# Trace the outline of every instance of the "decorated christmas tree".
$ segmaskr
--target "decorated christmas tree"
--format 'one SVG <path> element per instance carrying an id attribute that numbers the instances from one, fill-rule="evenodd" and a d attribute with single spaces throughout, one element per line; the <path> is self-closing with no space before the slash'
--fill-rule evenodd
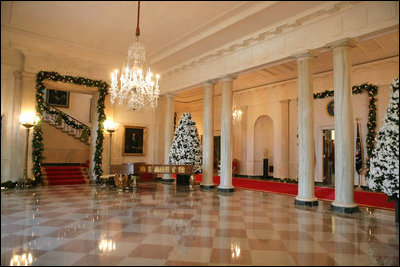
<path id="1" fill-rule="evenodd" d="M 384 118 L 384 124 L 381 128 L 377 139 L 376 140 L 376 147 L 370 162 L 370 172 L 369 187 L 375 191 L 380 191 L 389 196 L 389 200 L 399 200 L 399 79 L 397 78 L 393 80 L 392 85 L 391 99 Z"/>
<path id="2" fill-rule="evenodd" d="M 190 113 L 184 113 L 180 119 L 179 124 L 175 131 L 173 142 L 169 152 L 169 164 L 174 164 L 178 165 L 183 164 L 187 164 L 194 165 L 195 173 L 200 173 L 202 164 L 202 153 L 201 149 L 199 136 L 197 128 L 194 121 L 193 121 Z"/>

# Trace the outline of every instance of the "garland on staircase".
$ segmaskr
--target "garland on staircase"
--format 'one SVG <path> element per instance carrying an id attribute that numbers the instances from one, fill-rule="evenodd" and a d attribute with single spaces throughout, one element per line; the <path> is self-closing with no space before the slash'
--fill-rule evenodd
<path id="1" fill-rule="evenodd" d="M 70 119 L 69 119 L 68 115 L 60 111 L 55 110 L 51 110 L 45 105 L 43 105 L 43 111 L 45 111 L 50 114 L 58 116 L 56 118 L 56 123 L 60 126 L 62 123 L 62 121 L 69 126 L 70 126 L 75 129 L 79 130 L 82 129 L 87 128 L 87 126 L 80 124 L 78 124 L 74 121 Z M 89 130 L 89 134 L 90 136 L 90 132 Z"/>
<path id="2" fill-rule="evenodd" d="M 33 169 L 34 178 L 33 185 L 40 183 L 42 183 L 42 176 L 41 167 L 43 159 L 43 139 L 41 127 L 43 118 L 43 112 L 49 110 L 44 104 L 44 94 L 45 86 L 43 82 L 46 79 L 54 81 L 71 83 L 86 86 L 99 88 L 99 97 L 97 105 L 98 117 L 98 124 L 96 146 L 94 161 L 95 164 L 94 169 L 96 176 L 96 183 L 100 183 L 100 177 L 103 173 L 102 168 L 103 136 L 103 123 L 106 118 L 104 110 L 104 103 L 108 90 L 109 85 L 105 82 L 96 80 L 86 79 L 82 77 L 63 76 L 55 72 L 39 71 L 36 76 L 36 103 L 37 101 L 36 110 L 37 115 L 40 119 L 40 122 L 34 127 L 32 145 L 33 149 L 32 153 L 33 163 Z M 84 129 L 82 133 L 84 137 L 88 135 L 88 129 Z M 63 121 L 75 128 L 73 124 L 76 123 L 65 120 Z"/>
<path id="3" fill-rule="evenodd" d="M 366 140 L 367 151 L 366 166 L 366 178 L 370 177 L 369 176 L 370 168 L 370 159 L 372 155 L 375 145 L 376 127 L 376 110 L 377 110 L 375 102 L 376 100 L 376 96 L 379 88 L 375 85 L 365 83 L 358 86 L 352 86 L 352 94 L 360 94 L 365 91 L 369 92 L 368 93 L 369 99 L 369 110 L 367 128 L 368 128 L 368 132 Z M 334 90 L 325 90 L 324 92 L 314 93 L 314 99 L 320 99 L 328 97 L 334 96 Z"/>

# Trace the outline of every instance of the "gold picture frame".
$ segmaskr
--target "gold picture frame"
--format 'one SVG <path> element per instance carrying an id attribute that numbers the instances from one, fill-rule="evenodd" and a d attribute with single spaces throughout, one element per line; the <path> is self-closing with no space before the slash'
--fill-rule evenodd
<path id="1" fill-rule="evenodd" d="M 69 108 L 69 99 L 70 93 L 66 91 L 56 90 L 51 89 L 47 89 L 46 96 L 46 103 L 52 106 L 58 107 Z"/>
<path id="2" fill-rule="evenodd" d="M 138 126 L 124 125 L 123 139 L 122 146 L 122 155 L 125 156 L 143 156 L 145 155 L 146 147 L 146 142 L 147 128 L 145 127 Z"/>

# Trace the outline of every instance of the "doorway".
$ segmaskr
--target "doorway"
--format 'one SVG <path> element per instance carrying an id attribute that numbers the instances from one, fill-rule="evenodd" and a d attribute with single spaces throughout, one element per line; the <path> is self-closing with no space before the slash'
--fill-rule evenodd
<path id="1" fill-rule="evenodd" d="M 323 130 L 323 168 L 324 184 L 327 185 L 334 185 L 335 183 L 335 130 L 333 129 L 325 129 L 327 130 Z"/>
<path id="2" fill-rule="evenodd" d="M 213 165 L 214 173 L 218 173 L 220 160 L 221 160 L 221 146 L 220 148 L 221 142 L 221 136 L 214 136 L 214 147 L 213 152 L 214 150 Z"/>

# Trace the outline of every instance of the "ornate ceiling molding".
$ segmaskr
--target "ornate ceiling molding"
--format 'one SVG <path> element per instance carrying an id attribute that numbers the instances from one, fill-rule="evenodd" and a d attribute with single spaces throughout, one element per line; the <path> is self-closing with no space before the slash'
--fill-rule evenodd
<path id="1" fill-rule="evenodd" d="M 296 17 L 293 17 L 285 21 L 251 35 L 245 37 L 229 44 L 221 48 L 216 49 L 207 54 L 198 57 L 190 61 L 185 62 L 177 67 L 171 68 L 163 72 L 162 75 L 169 75 L 193 68 L 207 62 L 211 61 L 216 58 L 227 55 L 243 48 L 257 44 L 265 40 L 265 39 L 274 37 L 290 30 L 296 29 L 313 20 L 319 19 L 319 18 L 337 13 L 350 6 L 360 4 L 360 2 L 354 1 L 343 1 L 339 2 L 331 2 L 306 12 Z"/>

